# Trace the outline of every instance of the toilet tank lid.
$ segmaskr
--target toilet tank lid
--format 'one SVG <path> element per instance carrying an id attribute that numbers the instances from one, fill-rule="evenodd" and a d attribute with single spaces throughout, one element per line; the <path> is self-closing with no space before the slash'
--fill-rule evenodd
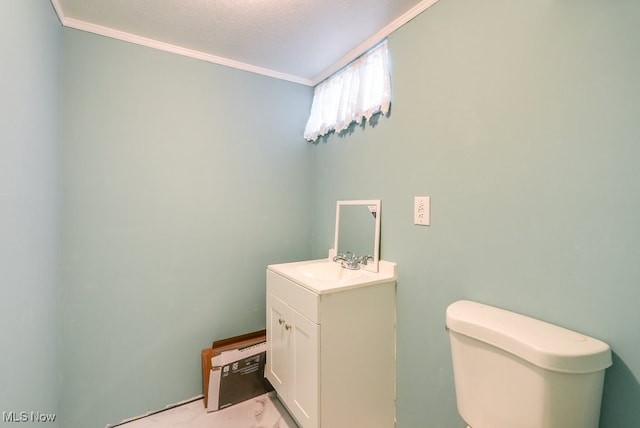
<path id="1" fill-rule="evenodd" d="M 486 343 L 513 354 L 541 368 L 566 373 L 588 373 L 602 370 L 612 365 L 610 347 L 604 342 L 552 324 L 512 312 L 476 302 L 463 300 L 452 303 L 446 310 L 446 327 L 450 330 Z"/>

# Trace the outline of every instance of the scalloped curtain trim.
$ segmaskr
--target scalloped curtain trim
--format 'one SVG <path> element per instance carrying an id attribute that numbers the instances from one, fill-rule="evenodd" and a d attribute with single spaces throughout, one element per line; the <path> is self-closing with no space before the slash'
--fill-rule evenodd
<path id="1" fill-rule="evenodd" d="M 340 132 L 348 128 L 351 123 L 369 119 L 378 112 L 388 114 L 391 98 L 391 86 L 387 42 L 386 40 L 345 67 L 315 87 L 310 115 L 304 131 L 304 138 L 309 141 L 315 141 L 320 137 L 332 131 Z"/>

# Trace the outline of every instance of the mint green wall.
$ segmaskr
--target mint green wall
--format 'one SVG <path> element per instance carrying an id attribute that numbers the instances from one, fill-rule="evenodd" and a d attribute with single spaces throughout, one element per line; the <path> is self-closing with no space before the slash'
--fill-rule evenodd
<path id="1" fill-rule="evenodd" d="M 311 99 L 311 88 L 252 74 L 65 28 L 63 32 L 63 102 L 61 168 L 61 194 L 62 232 L 60 303 L 62 346 L 60 399 L 66 428 L 103 426 L 201 394 L 200 350 L 215 340 L 265 327 L 265 269 L 267 264 L 310 257 L 310 159 L 312 148 L 301 137 Z"/>
<path id="2" fill-rule="evenodd" d="M 11 0 L 0 5 L 0 236 L 0 323 L 5 345 L 0 354 L 2 411 L 59 412 L 60 427 L 102 426 L 200 393 L 199 350 L 213 339 L 264 327 L 264 266 L 271 262 L 325 256 L 332 242 L 336 199 L 382 198 L 382 257 L 399 263 L 398 326 L 398 427 L 464 427 L 456 412 L 444 311 L 449 302 L 462 298 L 479 300 L 547 320 L 604 339 L 614 349 L 614 366 L 607 371 L 601 427 L 633 427 L 640 418 L 640 347 L 636 334 L 640 316 L 634 304 L 639 300 L 640 180 L 637 118 L 640 114 L 640 4 L 634 1 L 551 2 L 443 0 L 390 36 L 395 96 L 390 117 L 341 137 L 334 135 L 312 147 L 301 140 L 311 89 L 59 27 L 50 3 L 37 0 Z M 432 227 L 412 226 L 413 196 L 432 196 Z M 55 302 L 57 220 L 61 219 L 58 298 Z"/>
<path id="3" fill-rule="evenodd" d="M 465 427 L 456 410 L 448 338 L 443 326 L 446 305 L 462 297 L 489 303 L 543 319 L 606 340 L 614 350 L 614 365 L 607 373 L 601 428 L 636 427 L 640 418 L 640 342 L 638 338 L 640 290 L 640 153 L 638 122 L 640 118 L 640 3 L 636 1 L 603 1 L 442 0 L 389 37 L 393 71 L 393 107 L 389 117 L 380 119 L 376 127 L 354 128 L 349 136 L 331 136 L 314 146 L 314 256 L 321 257 L 332 243 L 333 212 L 336 199 L 382 198 L 382 258 L 398 262 L 398 424 L 399 428 L 432 427 Z M 412 225 L 413 196 L 432 196 L 432 225 L 428 227 Z"/>
<path id="4" fill-rule="evenodd" d="M 0 2 L 0 334 L 2 341 L 0 356 L 0 412 L 27 412 L 26 417 L 31 418 L 30 412 L 57 413 L 56 384 L 56 322 L 55 318 L 57 191 L 58 109 L 58 72 L 60 41 L 60 25 L 50 3 L 39 0 L 8 0 Z M 58 426 L 57 422 L 45 424 L 50 427 Z"/>

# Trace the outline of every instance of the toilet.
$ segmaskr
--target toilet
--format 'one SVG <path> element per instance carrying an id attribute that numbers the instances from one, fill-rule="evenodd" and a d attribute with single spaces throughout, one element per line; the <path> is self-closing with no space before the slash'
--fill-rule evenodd
<path id="1" fill-rule="evenodd" d="M 602 341 L 535 319 L 480 303 L 464 300 L 451 304 L 446 310 L 446 325 L 450 340 L 457 405 L 460 415 L 470 428 L 598 428 L 605 369 L 612 364 L 610 347 Z"/>

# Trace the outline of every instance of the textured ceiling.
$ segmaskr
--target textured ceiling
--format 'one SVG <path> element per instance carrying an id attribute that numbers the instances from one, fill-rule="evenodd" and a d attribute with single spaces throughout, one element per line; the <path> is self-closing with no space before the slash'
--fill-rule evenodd
<path id="1" fill-rule="evenodd" d="M 64 25 L 155 47 L 306 84 L 315 84 L 348 60 L 370 47 L 394 29 L 424 10 L 437 0 L 151 0 L 51 0 Z"/>

